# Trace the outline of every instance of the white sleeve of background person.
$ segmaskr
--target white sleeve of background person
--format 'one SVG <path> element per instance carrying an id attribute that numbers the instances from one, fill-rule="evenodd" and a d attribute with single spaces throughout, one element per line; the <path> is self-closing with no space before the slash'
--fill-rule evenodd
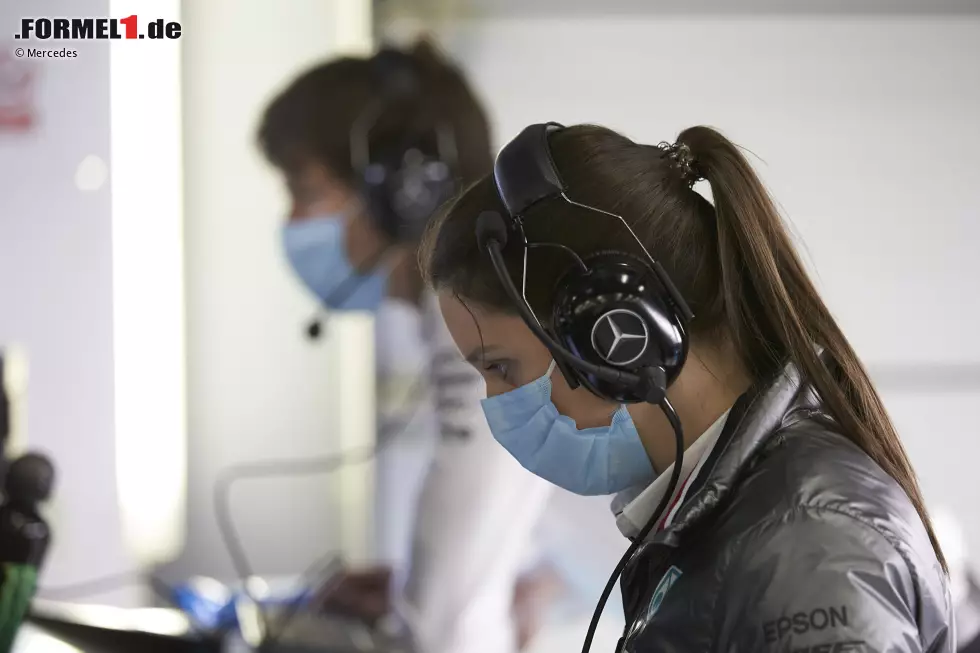
<path id="1" fill-rule="evenodd" d="M 418 494 L 429 465 L 438 430 L 428 385 L 429 352 L 421 333 L 421 317 L 417 305 L 389 297 L 382 304 L 375 315 L 378 425 L 378 442 L 381 447 L 376 460 L 376 552 L 380 561 L 391 564 L 396 573 L 393 587 L 397 591 L 408 563 L 411 539 L 414 528 Z"/>
<path id="2" fill-rule="evenodd" d="M 609 507 L 610 496 L 580 496 L 559 488 L 554 488 L 537 530 L 542 562 L 551 566 L 563 582 L 564 590 L 552 605 L 534 638 L 523 653 L 574 653 L 580 650 L 598 599 L 613 571 L 630 543 L 617 529 Z M 592 643 L 592 651 L 603 653 L 613 652 L 625 626 L 625 620 L 619 583 L 616 583 L 606 604 Z"/>
<path id="3" fill-rule="evenodd" d="M 409 572 L 402 599 L 421 650 L 431 653 L 507 653 L 516 651 L 516 631 L 512 616 L 514 585 L 525 561 L 532 535 L 552 487 L 522 468 L 492 437 L 478 401 L 486 395 L 482 377 L 461 358 L 438 313 L 434 298 L 428 298 L 423 327 L 433 352 L 433 389 L 441 435 L 420 494 Z"/>

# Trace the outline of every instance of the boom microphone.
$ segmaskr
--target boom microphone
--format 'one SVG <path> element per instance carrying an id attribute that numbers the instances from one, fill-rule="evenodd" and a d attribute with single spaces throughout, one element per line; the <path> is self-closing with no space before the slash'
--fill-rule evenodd
<path id="1" fill-rule="evenodd" d="M 327 318 L 328 314 L 320 309 L 318 309 L 317 314 L 311 318 L 306 327 L 306 335 L 309 340 L 314 341 L 318 340 L 321 337 L 323 325 Z"/>
<path id="2" fill-rule="evenodd" d="M 508 229 L 504 220 L 500 214 L 494 211 L 484 211 L 478 216 L 475 233 L 480 249 L 487 250 L 491 241 L 495 241 L 501 250 L 505 247 L 508 241 Z"/>

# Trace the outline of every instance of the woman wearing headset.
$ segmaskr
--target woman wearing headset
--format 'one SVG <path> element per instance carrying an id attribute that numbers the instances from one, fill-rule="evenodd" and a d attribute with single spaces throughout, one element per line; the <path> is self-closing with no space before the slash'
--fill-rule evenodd
<path id="1" fill-rule="evenodd" d="M 493 435 L 523 466 L 555 484 L 583 494 L 613 494 L 617 525 L 635 549 L 621 576 L 628 625 L 620 645 L 626 651 L 953 651 L 945 564 L 908 458 L 867 374 L 808 277 L 767 191 L 736 146 L 711 128 L 685 129 L 674 145 L 644 146 L 602 127 L 531 125 L 499 154 L 493 174 L 473 185 L 431 227 L 420 257 L 456 344 L 487 382 L 485 412 Z M 701 178 L 710 184 L 711 202 L 691 187 Z M 683 457 L 675 470 L 675 434 L 682 434 Z"/>
<path id="2" fill-rule="evenodd" d="M 479 405 L 483 392 L 480 376 L 461 359 L 440 317 L 435 297 L 425 291 L 417 266 L 416 247 L 420 231 L 437 207 L 455 192 L 454 180 L 469 185 L 492 168 L 489 130 L 484 112 L 460 72 L 424 42 L 406 52 L 386 48 L 373 57 L 335 59 L 304 72 L 275 97 L 263 115 L 258 138 L 266 158 L 283 173 L 293 205 L 283 231 L 283 244 L 290 266 L 325 311 L 324 319 L 311 324 L 311 336 L 329 330 L 329 312 L 357 310 L 375 313 L 380 440 L 391 439 L 377 457 L 376 520 L 378 567 L 348 573 L 326 606 L 373 622 L 387 613 L 393 600 L 403 603 L 426 653 L 507 653 L 529 638 L 540 596 L 551 591 L 549 576 L 522 573 L 550 486 L 524 470 L 494 443 Z M 415 412 L 419 377 L 425 377 L 434 409 Z"/>

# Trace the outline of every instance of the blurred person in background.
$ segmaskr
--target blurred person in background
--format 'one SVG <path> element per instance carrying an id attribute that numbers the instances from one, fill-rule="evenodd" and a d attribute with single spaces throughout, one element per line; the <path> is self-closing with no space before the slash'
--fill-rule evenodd
<path id="1" fill-rule="evenodd" d="M 359 310 L 375 313 L 380 441 L 391 440 L 377 456 L 376 525 L 379 567 L 347 573 L 325 607 L 374 622 L 399 607 L 426 653 L 506 653 L 526 644 L 543 622 L 543 615 L 563 586 L 544 564 L 536 566 L 531 541 L 550 487 L 512 461 L 493 441 L 478 402 L 485 396 L 480 375 L 461 359 L 441 319 L 435 297 L 426 292 L 417 265 L 417 243 L 428 219 L 445 200 L 492 169 L 488 119 L 461 73 L 424 41 L 407 52 L 385 48 L 370 58 L 338 58 L 304 72 L 273 100 L 263 115 L 257 138 L 267 159 L 283 174 L 293 204 L 282 231 L 285 253 L 295 273 L 324 309 L 324 322 L 311 324 L 311 336 L 329 328 L 329 312 Z M 420 376 L 429 392 L 423 401 L 414 390 Z"/>
<path id="2" fill-rule="evenodd" d="M 642 145 L 600 126 L 531 125 L 500 151 L 494 169 L 433 222 L 422 249 L 423 267 L 461 354 L 484 376 L 488 397 L 483 404 L 492 435 L 528 469 L 561 487 L 583 494 L 621 493 L 614 502 L 618 525 L 635 551 L 621 575 L 628 627 L 617 651 L 955 651 L 945 563 L 906 452 L 863 366 L 808 277 L 773 201 L 740 150 L 719 132 L 703 126 L 686 129 L 673 144 Z M 693 187 L 702 178 L 710 188 L 710 202 Z"/>

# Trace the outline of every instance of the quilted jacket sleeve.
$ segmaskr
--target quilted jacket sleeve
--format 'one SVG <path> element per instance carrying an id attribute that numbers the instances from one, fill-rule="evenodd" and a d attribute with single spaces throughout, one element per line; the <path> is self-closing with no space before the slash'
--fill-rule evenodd
<path id="1" fill-rule="evenodd" d="M 828 508 L 801 508 L 765 521 L 733 545 L 715 607 L 716 651 L 730 653 L 753 651 L 827 653 L 917 653 L 925 650 L 917 626 L 918 592 L 908 564 L 892 543 L 872 526 L 846 514 Z"/>

